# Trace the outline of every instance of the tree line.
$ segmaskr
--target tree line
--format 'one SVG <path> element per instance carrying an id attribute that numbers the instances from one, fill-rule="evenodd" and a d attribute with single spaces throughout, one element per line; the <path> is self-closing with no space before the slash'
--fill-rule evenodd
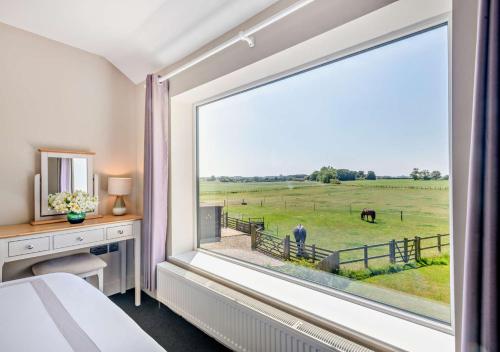
<path id="1" fill-rule="evenodd" d="M 213 175 L 209 177 L 202 177 L 201 180 L 212 182 L 212 181 L 240 183 L 257 182 L 273 182 L 296 181 L 305 181 L 308 175 L 304 174 L 295 174 L 293 175 L 266 176 L 215 176 Z"/>
<path id="2" fill-rule="evenodd" d="M 377 177 L 374 171 L 367 171 L 366 175 L 364 170 L 357 171 L 346 169 L 336 169 L 331 166 L 325 166 L 318 170 L 314 171 L 313 173 L 309 175 L 307 179 L 311 181 L 326 183 L 339 183 L 340 181 L 367 180 L 376 180 Z"/>
<path id="3" fill-rule="evenodd" d="M 362 170 L 357 171 L 346 169 L 337 169 L 331 166 L 323 166 L 321 169 L 313 171 L 310 175 L 304 174 L 281 175 L 275 176 L 219 176 L 201 177 L 201 180 L 208 181 L 231 182 L 235 183 L 260 182 L 275 182 L 298 181 L 312 181 L 326 183 L 339 183 L 342 181 L 366 180 L 387 179 L 406 179 L 410 178 L 414 180 L 448 180 L 448 175 L 442 175 L 440 171 L 436 170 L 432 171 L 425 169 L 414 168 L 408 176 L 378 176 L 371 170 L 366 172 Z"/>
<path id="4" fill-rule="evenodd" d="M 432 171 L 430 171 L 426 169 L 421 170 L 418 168 L 413 168 L 412 172 L 410 173 L 410 177 L 414 180 L 438 180 L 442 179 L 446 180 L 450 177 L 448 175 L 442 176 L 440 171 L 436 170 Z"/>

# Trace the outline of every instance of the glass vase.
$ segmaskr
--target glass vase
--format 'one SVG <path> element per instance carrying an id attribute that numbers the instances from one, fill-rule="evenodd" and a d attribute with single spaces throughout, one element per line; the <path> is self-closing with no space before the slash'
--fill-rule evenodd
<path id="1" fill-rule="evenodd" d="M 69 223 L 73 224 L 77 224 L 81 223 L 85 220 L 86 214 L 85 212 L 75 213 L 77 212 L 71 212 L 67 213 L 67 219 Z"/>

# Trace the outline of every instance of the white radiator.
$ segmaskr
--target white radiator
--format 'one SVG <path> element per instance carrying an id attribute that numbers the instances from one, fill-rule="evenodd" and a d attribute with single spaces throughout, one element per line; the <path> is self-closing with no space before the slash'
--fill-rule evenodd
<path id="1" fill-rule="evenodd" d="M 160 263 L 158 267 L 158 282 L 157 297 L 159 301 L 211 336 L 235 351 L 272 352 L 276 351 L 311 352 L 329 351 L 344 352 L 364 352 L 370 350 L 323 329 L 306 322 L 266 304 L 206 278 L 178 267 L 169 263 Z"/>

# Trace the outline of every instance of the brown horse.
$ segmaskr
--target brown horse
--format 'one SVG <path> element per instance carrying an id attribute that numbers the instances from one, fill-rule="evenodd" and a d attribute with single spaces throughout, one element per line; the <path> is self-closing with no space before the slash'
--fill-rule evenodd
<path id="1" fill-rule="evenodd" d="M 368 217 L 371 217 L 371 222 L 374 223 L 376 218 L 376 211 L 372 209 L 364 208 L 361 212 L 361 220 L 365 220 L 368 221 Z"/>

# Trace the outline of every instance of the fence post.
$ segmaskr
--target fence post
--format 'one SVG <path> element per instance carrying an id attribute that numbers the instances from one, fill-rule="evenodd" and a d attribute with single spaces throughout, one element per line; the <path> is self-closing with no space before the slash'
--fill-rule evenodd
<path id="1" fill-rule="evenodd" d="M 340 252 L 336 251 L 332 251 L 331 254 L 326 257 L 319 262 L 317 266 L 318 269 L 329 272 L 337 272 L 340 268 Z"/>
<path id="2" fill-rule="evenodd" d="M 290 258 L 290 236 L 288 235 L 286 235 L 284 239 L 283 245 L 284 245 L 283 251 L 283 255 L 285 260 L 289 260 Z"/>
<path id="3" fill-rule="evenodd" d="M 442 234 L 438 234 L 437 237 L 437 247 L 439 252 L 441 253 L 442 248 L 441 235 Z"/>
<path id="4" fill-rule="evenodd" d="M 338 251 L 334 251 L 331 256 L 332 256 L 332 271 L 337 273 L 340 268 L 340 254 Z"/>
<path id="5" fill-rule="evenodd" d="M 408 238 L 404 238 L 404 250 L 403 257 L 404 257 L 403 259 L 405 263 L 407 263 L 409 258 L 408 253 Z"/>
<path id="6" fill-rule="evenodd" d="M 256 225 L 252 223 L 250 226 L 251 231 L 251 248 L 252 250 L 256 250 L 257 245 L 256 244 Z"/>
<path id="7" fill-rule="evenodd" d="M 228 213 L 227 211 L 224 215 L 224 223 L 226 224 L 224 224 L 227 229 L 228 225 Z"/>
<path id="8" fill-rule="evenodd" d="M 403 220 L 403 212 L 401 209 L 400 214 L 401 223 Z"/>
<path id="9" fill-rule="evenodd" d="M 312 262 L 313 264 L 316 260 L 316 251 L 315 244 L 314 244 L 310 247 L 312 247 L 311 250 Z"/>
<path id="10" fill-rule="evenodd" d="M 366 245 L 364 245 L 364 264 L 365 268 L 368 268 L 368 246 Z"/>
<path id="11" fill-rule="evenodd" d="M 414 244 L 415 250 L 415 261 L 419 261 L 421 257 L 420 252 L 421 245 L 420 244 L 420 240 L 421 240 L 419 236 L 415 236 Z"/>
<path id="12" fill-rule="evenodd" d="M 389 240 L 389 259 L 391 264 L 395 264 L 396 260 L 395 245 L 395 240 L 391 240 L 390 242 Z"/>

